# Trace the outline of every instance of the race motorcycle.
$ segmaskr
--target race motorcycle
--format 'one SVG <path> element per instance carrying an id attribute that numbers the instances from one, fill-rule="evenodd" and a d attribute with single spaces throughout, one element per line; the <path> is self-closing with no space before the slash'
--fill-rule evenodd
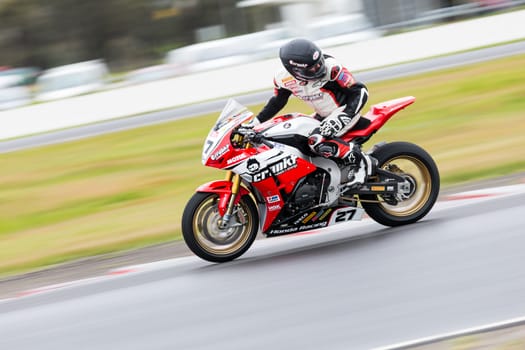
<path id="1" fill-rule="evenodd" d="M 320 122 L 309 116 L 297 113 L 278 116 L 253 128 L 243 126 L 253 118 L 253 113 L 234 100 L 229 100 L 209 134 L 203 147 L 202 162 L 205 166 L 226 170 L 226 178 L 201 185 L 188 202 L 182 215 L 182 233 L 187 246 L 199 257 L 212 262 L 227 262 L 239 257 L 247 251 L 260 231 L 268 237 L 295 233 L 362 219 L 364 213 L 380 224 L 391 227 L 413 223 L 424 217 L 432 208 L 439 194 L 440 182 L 438 169 L 432 157 L 418 145 L 406 142 L 384 142 L 374 145 L 366 154 L 378 164 L 364 184 L 349 186 L 346 181 L 350 166 L 341 160 L 322 157 L 313 153 L 308 145 L 308 135 Z M 362 145 L 397 112 L 415 102 L 415 97 L 408 96 L 373 105 L 367 114 L 361 117 L 358 124 L 342 137 L 346 141 Z"/>

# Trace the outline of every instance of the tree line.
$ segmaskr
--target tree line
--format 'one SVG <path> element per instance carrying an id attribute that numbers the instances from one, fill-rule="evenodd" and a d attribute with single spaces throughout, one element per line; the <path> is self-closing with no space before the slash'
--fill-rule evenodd
<path id="1" fill-rule="evenodd" d="M 234 15 L 236 0 L 67 0 L 0 0 L 0 66 L 31 66 L 45 68 L 92 59 L 103 58 L 115 70 L 124 70 L 159 63 L 168 50 L 195 42 L 194 32 L 196 28 L 215 25 Z M 229 32 L 236 34 L 247 29 L 234 26 L 238 21 L 225 22 Z"/>

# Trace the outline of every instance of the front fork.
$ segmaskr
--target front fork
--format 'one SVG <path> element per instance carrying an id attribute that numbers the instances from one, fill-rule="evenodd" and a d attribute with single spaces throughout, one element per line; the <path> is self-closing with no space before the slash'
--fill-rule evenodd
<path id="1" fill-rule="evenodd" d="M 225 213 L 219 221 L 219 229 L 226 229 L 230 222 L 237 197 L 240 187 L 241 179 L 239 174 L 235 174 L 231 171 L 228 171 L 225 180 L 232 183 L 231 191 L 231 195 L 222 197 L 221 200 L 225 202 L 218 205 L 226 205 L 227 201 L 227 205 Z"/>
<path id="2" fill-rule="evenodd" d="M 219 207 L 227 205 L 225 213 L 222 218 L 219 222 L 219 228 L 223 229 L 227 228 L 230 222 L 235 204 L 237 201 L 237 197 L 239 193 L 241 181 L 241 178 L 239 174 L 235 174 L 231 171 L 227 171 L 225 180 L 232 183 L 230 196 L 224 196 L 219 204 Z M 245 148 L 249 148 L 251 147 L 250 143 L 246 143 Z M 242 142 L 242 139 L 237 140 Z M 237 136 L 241 137 L 240 135 Z"/>

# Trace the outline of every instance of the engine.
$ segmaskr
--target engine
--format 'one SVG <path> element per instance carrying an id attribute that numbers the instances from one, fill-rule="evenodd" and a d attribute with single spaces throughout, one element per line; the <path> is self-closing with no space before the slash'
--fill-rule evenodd
<path id="1" fill-rule="evenodd" d="M 285 207 L 288 216 L 292 216 L 298 213 L 316 206 L 323 202 L 325 199 L 326 193 L 330 180 L 328 173 L 324 170 L 318 169 L 315 173 L 310 174 L 297 184 L 288 201 Z"/>

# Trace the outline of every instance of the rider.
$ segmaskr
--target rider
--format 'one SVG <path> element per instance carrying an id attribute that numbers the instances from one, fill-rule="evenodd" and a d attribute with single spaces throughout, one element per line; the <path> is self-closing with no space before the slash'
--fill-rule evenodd
<path id="1" fill-rule="evenodd" d="M 351 186 L 364 183 L 366 176 L 371 173 L 372 163 L 369 157 L 361 151 L 359 145 L 352 143 L 348 143 L 339 138 L 350 130 L 358 122 L 360 117 L 359 113 L 367 101 L 368 91 L 364 84 L 355 80 L 351 73 L 331 56 L 324 54 L 317 45 L 307 39 L 294 39 L 280 48 L 279 56 L 285 70 L 278 71 L 274 78 L 275 89 L 274 94 L 252 122 L 254 124 L 262 123 L 274 117 L 286 104 L 292 94 L 310 105 L 316 111 L 312 116 L 320 121 L 320 125 L 311 132 L 308 141 L 310 147 L 317 155 L 338 159 L 350 166 L 347 185 Z"/>

